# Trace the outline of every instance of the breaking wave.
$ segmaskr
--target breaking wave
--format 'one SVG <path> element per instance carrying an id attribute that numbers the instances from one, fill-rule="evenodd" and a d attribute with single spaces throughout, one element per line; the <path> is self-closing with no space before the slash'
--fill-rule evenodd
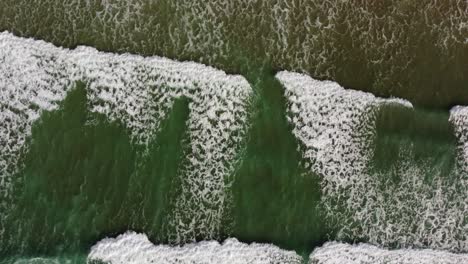
<path id="1" fill-rule="evenodd" d="M 337 238 L 347 240 L 358 240 L 393 247 L 424 247 L 462 252 L 468 251 L 468 242 L 465 209 L 468 205 L 468 176 L 466 172 L 466 108 L 454 108 L 450 116 L 414 109 L 409 102 L 398 99 L 382 99 L 367 93 L 344 89 L 334 82 L 315 80 L 305 75 L 280 71 L 276 76 L 286 88 L 285 92 L 289 102 L 289 117 L 294 127 L 293 132 L 303 146 L 303 155 L 310 169 L 322 176 L 322 195 L 321 202 L 329 220 L 337 230 Z"/>
<path id="2" fill-rule="evenodd" d="M 232 172 L 238 153 L 241 149 L 246 126 L 247 110 L 251 89 L 247 81 L 240 76 L 227 75 L 223 72 L 209 67 L 191 62 L 178 62 L 158 57 L 143 57 L 127 54 L 121 55 L 99 52 L 91 47 L 79 47 L 74 50 L 58 48 L 46 42 L 20 38 L 5 32 L 0 34 L 0 92 L 0 143 L 0 171 L 2 206 L 8 206 L 13 178 L 21 166 L 17 161 L 25 150 L 25 143 L 30 135 L 33 122 L 38 119 L 42 112 L 55 110 L 75 81 L 83 81 L 87 87 L 88 108 L 93 112 L 103 114 L 110 120 L 117 120 L 123 123 L 129 132 L 133 143 L 144 146 L 148 145 L 158 130 L 160 121 L 168 114 L 176 98 L 184 97 L 189 99 L 189 113 L 187 124 L 189 145 L 184 154 L 186 160 L 179 174 L 182 190 L 177 200 L 167 228 L 176 230 L 171 237 L 174 242 L 189 241 L 202 234 L 207 238 L 216 238 L 219 234 L 222 219 L 228 198 L 225 188 L 230 184 L 227 180 Z"/>

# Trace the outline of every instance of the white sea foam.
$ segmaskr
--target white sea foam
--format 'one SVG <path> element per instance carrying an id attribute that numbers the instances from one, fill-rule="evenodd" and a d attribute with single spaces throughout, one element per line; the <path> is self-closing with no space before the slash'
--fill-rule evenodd
<path id="1" fill-rule="evenodd" d="M 398 145 L 398 156 L 390 170 L 373 172 L 371 161 L 374 154 L 374 140 L 376 136 L 376 122 L 381 111 L 387 111 L 389 107 L 403 107 L 403 111 L 413 111 L 410 103 L 399 99 L 382 99 L 367 93 L 344 89 L 335 83 L 327 81 L 318 81 L 302 74 L 287 72 L 279 72 L 276 76 L 284 86 L 289 105 L 288 117 L 293 125 L 293 133 L 302 144 L 303 154 L 312 171 L 322 176 L 322 204 L 329 222 L 334 224 L 339 228 L 338 239 L 362 239 L 371 243 L 402 247 L 412 246 L 455 251 L 468 251 L 468 229 L 465 216 L 468 205 L 468 178 L 460 169 L 466 162 L 465 158 L 447 175 L 441 175 L 442 169 L 432 164 L 415 162 L 412 144 Z M 461 111 L 452 111 L 452 123 L 456 124 L 460 144 L 466 152 L 466 115 Z M 391 179 L 398 174 L 399 181 L 394 183 Z M 424 175 L 431 175 L 432 179 L 428 181 Z"/>
<path id="2" fill-rule="evenodd" d="M 362 174 L 366 168 L 368 159 L 371 154 L 369 144 L 371 139 L 375 132 L 375 116 L 381 104 L 394 104 L 409 108 L 413 107 L 410 102 L 400 99 L 384 99 L 378 98 L 369 93 L 351 90 L 346 90 L 334 82 L 315 80 L 304 74 L 281 71 L 275 77 L 285 86 L 285 93 L 289 103 L 289 119 L 294 125 L 293 133 L 304 145 L 304 157 L 308 160 L 312 170 L 326 178 L 326 182 L 339 181 L 339 185 L 346 184 L 352 184 L 353 178 L 348 176 Z M 328 190 L 327 192 L 334 192 L 339 190 Z"/>
<path id="3" fill-rule="evenodd" d="M 219 230 L 227 196 L 225 191 L 226 179 L 231 172 L 246 129 L 247 109 L 251 88 L 247 81 L 241 76 L 227 75 L 222 71 L 192 62 L 179 62 L 159 57 L 144 57 L 127 54 L 119 55 L 101 52 L 89 47 L 79 47 L 73 50 L 59 48 L 45 42 L 16 37 L 9 33 L 0 33 L 0 151 L 0 191 L 3 197 L 7 197 L 11 178 L 18 168 L 17 160 L 30 133 L 32 123 L 39 118 L 42 111 L 55 110 L 74 82 L 80 80 L 87 84 L 88 107 L 92 111 L 104 114 L 111 120 L 120 120 L 128 129 L 134 142 L 143 145 L 152 140 L 159 126 L 159 122 L 165 118 L 176 98 L 183 96 L 190 98 L 188 126 L 190 145 L 187 155 L 188 160 L 180 171 L 182 182 L 182 192 L 177 202 L 172 221 L 167 225 L 177 229 L 176 241 L 192 240 L 197 235 L 214 238 Z"/>
<path id="4" fill-rule="evenodd" d="M 394 264 L 453 264 L 468 263 L 468 254 L 455 254 L 447 252 L 427 249 L 410 249 L 390 250 L 367 244 L 363 244 L 353 245 L 335 242 L 329 242 L 321 247 L 315 249 L 310 255 L 309 264 Z"/>
<path id="5" fill-rule="evenodd" d="M 92 247 L 88 257 L 89 260 L 99 260 L 111 264 L 127 264 L 136 263 L 140 264 L 153 263 L 159 263 L 163 264 L 176 263 L 180 264 L 191 263 L 216 263 L 243 264 L 247 263 L 258 264 L 274 264 L 301 263 L 302 258 L 293 251 L 289 251 L 281 249 L 273 245 L 256 243 L 248 244 L 242 243 L 234 238 L 227 239 L 221 244 L 216 241 L 205 241 L 178 246 L 155 245 L 150 242 L 146 235 L 133 232 L 128 232 L 115 238 L 106 238 L 100 241 Z"/>
<path id="6" fill-rule="evenodd" d="M 460 162 L 462 165 L 462 169 L 466 172 L 468 172 L 468 107 L 464 106 L 456 106 L 451 109 L 450 114 L 450 121 L 454 127 L 455 133 L 461 143 L 459 147 L 460 147 L 460 151 L 462 155 L 460 155 Z"/>

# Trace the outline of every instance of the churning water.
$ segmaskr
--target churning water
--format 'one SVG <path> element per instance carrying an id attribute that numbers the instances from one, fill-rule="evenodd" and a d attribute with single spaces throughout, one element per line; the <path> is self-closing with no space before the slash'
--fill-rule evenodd
<path id="1" fill-rule="evenodd" d="M 0 28 L 21 36 L 42 38 L 48 42 L 15 36 L 7 31 L 0 33 L 0 263 L 399 263 L 468 263 L 468 107 L 452 105 L 468 102 L 466 64 L 468 60 L 468 6 L 466 1 L 213 1 L 99 1 L 5 1 L 1 2 Z M 321 81 L 321 77 L 338 81 Z M 180 62 L 189 59 L 199 62 Z"/>

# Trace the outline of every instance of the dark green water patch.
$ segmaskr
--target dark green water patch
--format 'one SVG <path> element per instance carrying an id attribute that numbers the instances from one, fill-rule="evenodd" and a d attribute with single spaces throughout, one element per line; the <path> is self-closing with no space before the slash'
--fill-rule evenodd
<path id="1" fill-rule="evenodd" d="M 132 216 L 127 229 L 120 232 L 123 232 L 129 229 L 143 232 L 154 241 L 163 242 L 167 242 L 172 230 L 163 230 L 165 222 L 169 221 L 169 213 L 173 208 L 174 202 L 180 191 L 180 178 L 177 177 L 181 163 L 184 159 L 182 154 L 187 145 L 188 147 L 186 122 L 189 114 L 188 99 L 184 97 L 175 100 L 169 117 L 161 125 L 161 129 L 143 156 L 143 161 L 130 181 L 128 188 L 127 197 L 121 209 L 128 211 Z"/>
<path id="2" fill-rule="evenodd" d="M 170 200 L 172 187 L 183 149 L 181 140 L 185 134 L 188 115 L 188 101 L 183 98 L 176 100 L 168 119 L 162 122 L 161 129 L 150 146 L 141 146 L 133 144 L 125 127 L 118 121 L 109 122 L 105 115 L 88 112 L 85 85 L 79 82 L 76 87 L 70 91 L 58 110 L 50 112 L 44 112 L 40 119 L 33 125 L 31 138 L 28 144 L 29 148 L 22 160 L 24 167 L 16 178 L 18 183 L 14 186 L 16 201 L 8 216 L 6 232 L 2 236 L 0 253 L 5 256 L 20 254 L 25 256 L 41 254 L 84 253 L 97 241 L 108 235 L 115 235 L 130 229 L 147 233 L 153 239 L 164 239 L 164 235 L 158 235 Z"/>
<path id="3" fill-rule="evenodd" d="M 376 136 L 373 145 L 374 150 L 371 164 L 372 170 L 382 173 L 387 172 L 387 176 L 392 175 L 393 180 L 398 181 L 400 175 L 394 169 L 403 166 L 404 162 L 424 168 L 425 174 L 425 178 L 429 183 L 435 176 L 449 177 L 455 168 L 457 141 L 452 126 L 449 121 L 449 113 L 442 111 L 423 109 L 419 108 L 411 109 L 403 107 L 389 105 L 382 108 L 377 118 L 376 129 Z"/>
<path id="4" fill-rule="evenodd" d="M 307 251 L 324 242 L 327 234 L 323 218 L 318 207 L 320 195 L 319 177 L 305 170 L 301 164 L 302 160 L 298 143 L 292 133 L 292 128 L 286 118 L 286 102 L 282 85 L 274 77 L 273 71 L 263 66 L 248 68 L 244 74 L 254 88 L 255 96 L 253 100 L 251 117 L 246 149 L 239 168 L 236 174 L 233 189 L 234 202 L 233 213 L 235 224 L 233 235 L 243 241 L 273 243 L 287 249 L 296 249 L 299 253 Z"/>

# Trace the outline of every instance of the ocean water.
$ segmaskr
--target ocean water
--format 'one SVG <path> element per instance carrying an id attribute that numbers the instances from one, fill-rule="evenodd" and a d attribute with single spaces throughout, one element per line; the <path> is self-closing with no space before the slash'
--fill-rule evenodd
<path id="1" fill-rule="evenodd" d="M 463 252 L 467 251 L 466 222 L 465 211 L 467 199 L 466 180 L 465 132 L 463 108 L 457 107 L 449 113 L 437 112 L 415 108 L 407 101 L 399 99 L 382 99 L 366 93 L 344 89 L 335 83 L 318 81 L 302 74 L 281 72 L 276 75 L 285 86 L 290 103 L 290 117 L 295 125 L 293 132 L 305 147 L 303 156 L 309 161 L 309 168 L 323 177 L 321 184 L 322 194 L 321 201 L 329 219 L 337 229 L 337 238 L 346 241 L 365 241 L 389 247 L 421 247 Z"/>
<path id="2" fill-rule="evenodd" d="M 43 41 L 21 38 L 5 32 L 0 34 L 1 141 L 0 168 L 1 183 L 0 258 L 2 263 L 231 263 L 339 263 L 352 260 L 356 263 L 442 263 L 459 263 L 467 260 L 468 246 L 466 208 L 468 201 L 468 107 L 456 106 L 449 111 L 422 108 L 404 99 L 378 97 L 370 93 L 343 88 L 336 82 L 317 80 L 307 75 L 288 71 L 275 72 L 267 65 L 241 57 L 243 63 L 242 75 L 231 75 L 214 68 L 192 62 L 179 62 L 165 58 L 100 52 L 93 48 L 82 46 L 75 49 L 64 49 Z"/>
<path id="3" fill-rule="evenodd" d="M 242 66 L 236 59 L 238 52 L 248 53 L 252 58 L 269 61 L 272 68 L 307 73 L 315 78 L 334 80 L 346 87 L 371 92 L 379 96 L 394 96 L 408 99 L 419 105 L 449 108 L 454 105 L 468 102 L 467 82 L 468 40 L 468 3 L 464 0 L 377 1 L 363 0 L 329 1 L 282 0 L 278 1 L 254 0 L 194 1 L 148 0 L 121 1 L 117 0 L 90 1 L 85 0 L 5 0 L 0 3 L 0 31 L 7 30 L 24 37 L 33 37 L 46 40 L 60 46 L 71 48 L 81 45 L 94 46 L 100 50 L 164 56 L 180 60 L 192 60 L 212 65 L 231 72 L 239 72 Z"/>
<path id="4" fill-rule="evenodd" d="M 16 224 L 14 213 L 32 213 L 21 205 L 21 199 L 11 193 L 20 192 L 35 198 L 34 192 L 41 194 L 51 181 L 58 180 L 55 190 L 48 190 L 42 205 L 51 208 L 49 216 L 40 205 L 24 203 L 38 210 L 40 221 L 36 226 L 45 231 L 41 224 L 50 223 L 50 229 L 63 239 L 67 230 L 86 220 L 79 218 L 88 214 L 91 225 L 106 225 L 112 229 L 127 228 L 118 224 L 113 228 L 107 222 L 105 210 L 112 210 L 110 218 L 117 217 L 124 212 L 125 224 L 129 225 L 143 215 L 145 223 L 134 224 L 139 228 L 149 225 L 162 225 L 161 240 L 175 242 L 194 240 L 200 234 L 212 239 L 219 236 L 226 197 L 225 189 L 243 137 L 249 93 L 247 82 L 239 76 L 229 76 L 212 68 L 192 63 L 179 63 L 157 57 L 146 59 L 136 56 L 119 56 L 104 54 L 85 48 L 71 52 L 59 49 L 42 42 L 24 41 L 7 34 L 2 34 L 3 59 L 9 63 L 2 70 L 6 77 L 2 79 L 4 89 L 2 109 L 5 113 L 1 137 L 6 141 L 2 153 L 3 160 L 25 159 L 25 162 L 3 162 L 2 177 L 5 200 L 11 199 L 20 209 L 12 208 L 13 214 L 6 213 L 6 230 L 16 233 L 19 228 L 11 228 L 9 223 Z M 152 207 L 155 201 L 170 206 L 171 210 L 155 212 L 154 221 L 142 209 L 141 194 L 152 190 L 145 177 L 164 190 L 153 197 L 145 196 L 147 206 Z M 76 221 L 60 227 L 62 218 L 48 203 L 49 199 L 60 201 L 59 208 L 77 216 Z M 170 199 L 172 183 L 176 186 L 177 199 L 166 202 L 158 198 Z M 29 247 L 41 251 L 36 242 L 19 246 L 25 250 Z M 25 65 L 39 74 L 34 77 L 25 75 Z M 102 185 L 96 189 L 90 188 L 87 195 L 78 195 L 93 184 Z M 46 116 L 35 122 L 42 110 L 49 111 L 51 116 Z M 104 214 L 99 222 L 92 215 L 98 211 Z M 106 181 L 110 177 L 115 179 L 114 188 Z M 162 174 L 164 178 L 152 177 L 153 173 Z M 30 151 L 23 150 L 22 145 L 30 145 Z M 76 80 L 82 80 L 86 84 L 72 84 Z M 115 198 L 117 203 L 113 206 L 107 203 Z M 68 89 L 67 100 L 60 103 Z M 56 150 L 40 147 L 54 145 Z M 41 236 L 33 236 L 37 239 L 52 240 Z M 28 188 L 29 183 L 33 191 L 20 191 Z M 1 249 L 8 251 L 8 243 Z M 97 227 L 96 234 L 103 232 Z M 50 161 L 50 166 L 41 166 Z M 107 65 L 115 65 L 112 70 Z M 35 160 L 40 156 L 45 160 Z M 7 234 L 4 239 L 11 240 Z M 79 239 L 76 243 L 87 241 Z M 127 84 L 134 88 L 130 91 Z M 19 78 L 7 78 L 14 75 Z"/>
<path id="5" fill-rule="evenodd" d="M 462 0 L 382 1 L 260 1 L 168 1 L 164 0 L 106 1 L 3 0 L 0 6 L 0 39 L 0 263 L 383 263 L 468 263 L 468 106 L 468 64 L 468 3 Z"/>

